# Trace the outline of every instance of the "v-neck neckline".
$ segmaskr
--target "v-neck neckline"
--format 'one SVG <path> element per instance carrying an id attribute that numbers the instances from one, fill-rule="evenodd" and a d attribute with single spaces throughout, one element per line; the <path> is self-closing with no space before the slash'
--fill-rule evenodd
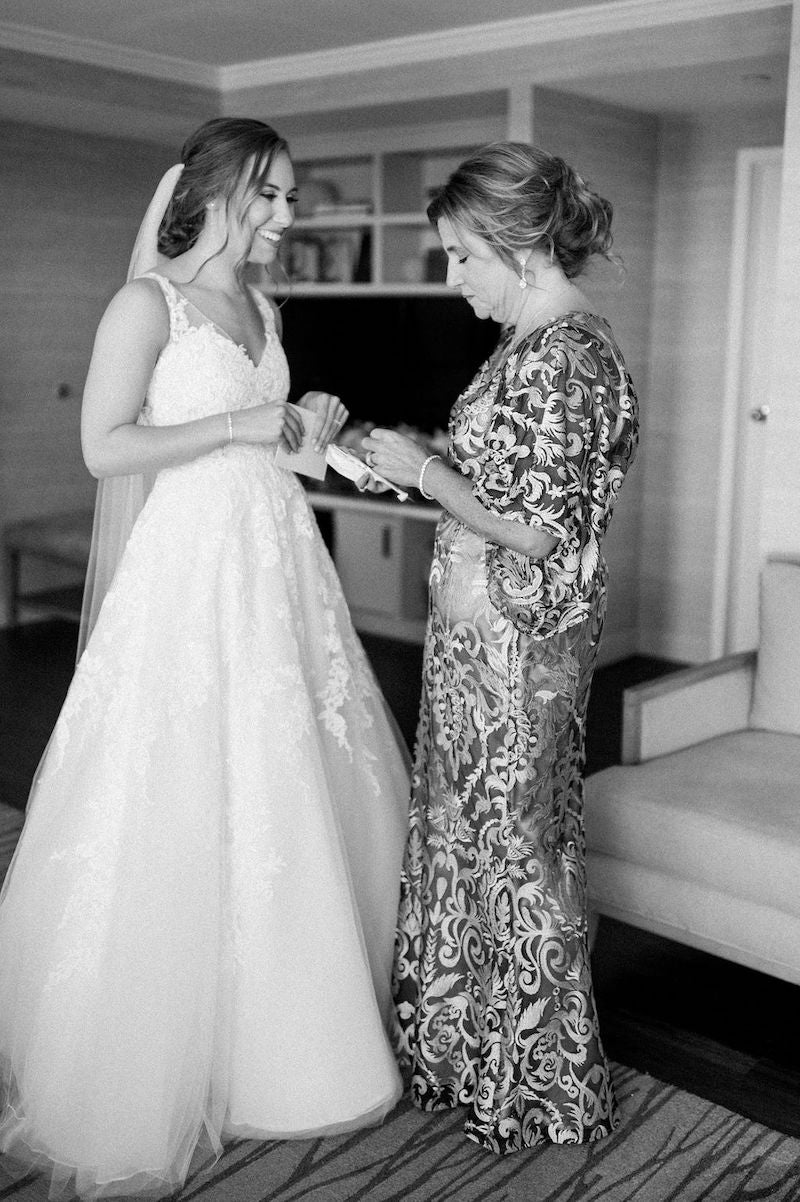
<path id="1" fill-rule="evenodd" d="M 257 300 L 256 305 L 262 320 L 264 339 L 262 348 L 258 360 L 254 359 L 246 345 L 237 341 L 218 323 L 212 319 L 194 302 L 187 296 L 180 289 L 171 279 L 169 283 L 184 303 L 193 307 L 203 320 L 204 324 L 212 328 L 221 337 L 231 345 L 242 352 L 253 369 L 257 371 L 260 367 L 266 353 L 268 340 L 266 327 Z"/>
<path id="2" fill-rule="evenodd" d="M 512 356 L 518 353 L 526 341 L 539 336 L 545 330 L 569 320 L 589 319 L 594 321 L 603 320 L 586 308 L 570 310 L 539 323 L 518 337 L 514 328 L 510 326 L 503 332 L 497 346 L 487 362 L 488 376 L 492 378 L 506 367 Z"/>

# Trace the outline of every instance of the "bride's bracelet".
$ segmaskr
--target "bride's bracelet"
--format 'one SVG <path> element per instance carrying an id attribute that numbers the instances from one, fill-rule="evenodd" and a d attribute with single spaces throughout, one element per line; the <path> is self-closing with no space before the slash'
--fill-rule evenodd
<path id="1" fill-rule="evenodd" d="M 437 454 L 432 454 L 426 458 L 421 467 L 418 479 L 418 490 L 424 499 L 429 500 L 435 500 L 434 496 L 426 492 L 424 488 L 424 477 L 427 467 L 435 460 L 441 460 L 441 456 Z"/>
<path id="2" fill-rule="evenodd" d="M 233 428 L 232 415 L 230 411 L 226 412 L 227 421 L 227 425 L 228 441 L 227 445 L 231 445 L 233 442 Z"/>

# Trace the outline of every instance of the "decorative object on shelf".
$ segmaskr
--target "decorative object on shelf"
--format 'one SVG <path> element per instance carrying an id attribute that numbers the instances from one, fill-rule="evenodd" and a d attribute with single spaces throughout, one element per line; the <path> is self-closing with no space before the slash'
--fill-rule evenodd
<path id="1" fill-rule="evenodd" d="M 321 279 L 325 282 L 352 283 L 354 276 L 356 263 L 360 252 L 361 231 L 344 231 L 333 235 L 327 236 L 321 239 L 322 250 Z"/>
<path id="2" fill-rule="evenodd" d="M 310 177 L 305 179 L 301 177 L 298 182 L 298 195 L 297 216 L 301 218 L 315 214 L 319 206 L 326 205 L 335 205 L 340 199 L 339 188 L 333 181 L 321 178 Z"/>
<path id="3" fill-rule="evenodd" d="M 442 283 L 446 280 L 447 266 L 447 257 L 444 251 L 440 248 L 430 248 L 425 252 L 424 269 L 424 278 L 426 282 L 438 283 Z"/>
<path id="4" fill-rule="evenodd" d="M 317 282 L 321 279 L 320 272 L 323 250 L 320 239 L 294 235 L 288 241 L 286 257 L 286 271 L 289 279 L 295 282 Z"/>
<path id="5" fill-rule="evenodd" d="M 372 237 L 371 230 L 365 228 L 361 233 L 360 245 L 354 268 L 353 277 L 353 283 L 372 283 Z"/>
<path id="6" fill-rule="evenodd" d="M 340 291 L 344 296 L 363 291 L 387 295 L 444 295 L 446 283 L 446 258 L 426 217 L 426 204 L 471 147 L 467 145 L 445 150 L 435 147 L 406 150 L 366 150 L 295 161 L 299 200 L 292 241 L 320 240 L 320 262 L 316 264 L 313 251 L 298 251 L 296 269 L 289 272 L 290 278 L 300 286 L 295 295 L 312 296 L 318 284 L 320 294 Z M 353 245 L 334 241 L 334 235 L 344 236 L 354 234 Z"/>

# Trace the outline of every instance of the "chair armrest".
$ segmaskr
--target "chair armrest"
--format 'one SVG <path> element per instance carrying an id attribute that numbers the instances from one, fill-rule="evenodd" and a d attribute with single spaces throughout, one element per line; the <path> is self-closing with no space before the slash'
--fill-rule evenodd
<path id="1" fill-rule="evenodd" d="M 623 695 L 623 714 L 622 763 L 632 764 L 687 747 L 714 737 L 747 728 L 757 653 L 753 651 L 735 654 L 697 667 L 680 670 L 657 680 L 626 689 Z"/>

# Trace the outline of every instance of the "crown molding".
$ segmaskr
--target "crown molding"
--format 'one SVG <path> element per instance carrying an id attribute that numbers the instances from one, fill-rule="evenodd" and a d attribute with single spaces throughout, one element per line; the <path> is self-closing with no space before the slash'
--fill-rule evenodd
<path id="1" fill-rule="evenodd" d="M 791 0 L 610 0 L 606 2 L 531 16 L 472 25 L 429 33 L 350 45 L 314 53 L 290 55 L 219 67 L 218 85 L 223 93 L 246 88 L 381 69 L 538 46 L 549 43 L 632 31 L 791 7 Z"/>
<path id="2" fill-rule="evenodd" d="M 135 49 L 94 39 L 84 39 L 15 23 L 0 21 L 0 47 L 46 57 L 52 58 L 217 90 L 219 86 L 219 67 Z"/>
<path id="3" fill-rule="evenodd" d="M 288 55 L 227 65 L 213 65 L 145 51 L 93 39 L 84 39 L 0 20 L 0 47 L 223 92 L 355 73 L 537 46 L 544 44 L 741 15 L 791 7 L 791 0 L 610 0 L 581 7 L 421 34 L 351 45 L 318 52 Z"/>

